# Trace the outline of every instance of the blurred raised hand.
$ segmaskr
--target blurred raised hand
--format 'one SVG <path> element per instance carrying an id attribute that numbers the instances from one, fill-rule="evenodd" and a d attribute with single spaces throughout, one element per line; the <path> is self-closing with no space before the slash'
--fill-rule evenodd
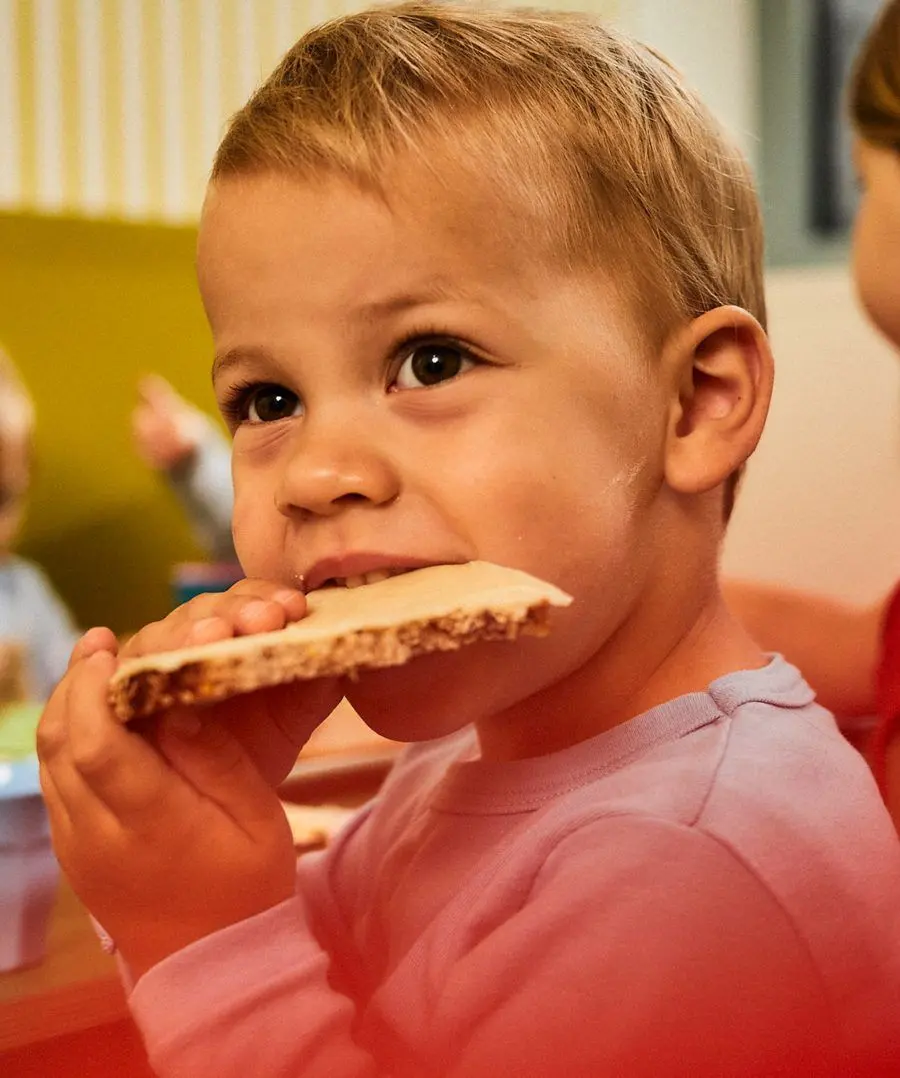
<path id="1" fill-rule="evenodd" d="M 204 413 L 189 403 L 162 376 L 146 375 L 138 384 L 139 399 L 132 416 L 132 429 L 135 447 L 142 460 L 155 470 L 169 472 L 186 464 L 195 456 L 211 425 Z"/>

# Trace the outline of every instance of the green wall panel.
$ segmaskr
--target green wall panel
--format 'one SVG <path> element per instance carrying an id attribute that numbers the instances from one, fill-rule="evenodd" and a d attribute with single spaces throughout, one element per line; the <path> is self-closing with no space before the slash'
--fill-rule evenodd
<path id="1" fill-rule="evenodd" d="M 173 496 L 162 481 L 142 464 L 131 446 L 130 421 L 139 375 L 152 370 L 164 374 L 190 399 L 211 413 L 214 407 L 209 377 L 211 345 L 194 278 L 194 229 L 0 215 L 0 336 L 33 392 L 37 413 L 36 467 L 30 509 L 18 550 L 44 565 L 82 625 L 108 624 L 121 633 L 163 615 L 169 607 L 169 575 L 174 562 L 200 556 Z"/>

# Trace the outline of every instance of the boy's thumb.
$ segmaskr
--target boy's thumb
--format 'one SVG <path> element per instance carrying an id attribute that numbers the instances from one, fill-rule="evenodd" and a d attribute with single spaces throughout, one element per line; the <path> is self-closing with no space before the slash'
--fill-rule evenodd
<path id="1" fill-rule="evenodd" d="M 241 743 L 225 726 L 196 708 L 177 708 L 170 711 L 164 719 L 158 734 L 158 748 L 173 768 L 200 793 L 217 803 L 231 815 L 245 824 L 268 818 L 273 808 L 280 810 L 277 797 L 272 788 L 264 779 Z"/>

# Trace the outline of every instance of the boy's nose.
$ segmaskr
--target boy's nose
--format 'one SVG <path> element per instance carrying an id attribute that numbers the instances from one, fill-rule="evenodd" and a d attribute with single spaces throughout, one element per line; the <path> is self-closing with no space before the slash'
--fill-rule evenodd
<path id="1" fill-rule="evenodd" d="M 312 438 L 309 432 L 300 438 L 286 463 L 276 490 L 276 506 L 281 513 L 287 516 L 303 513 L 319 516 L 333 516 L 349 505 L 361 502 L 382 505 L 394 499 L 400 491 L 400 480 L 394 465 L 368 440 L 361 440 L 359 431 L 348 430 L 342 435 Z"/>

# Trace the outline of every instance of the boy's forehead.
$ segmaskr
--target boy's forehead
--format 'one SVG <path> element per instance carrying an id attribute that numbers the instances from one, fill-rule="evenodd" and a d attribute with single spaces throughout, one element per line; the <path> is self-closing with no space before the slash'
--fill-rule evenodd
<path id="1" fill-rule="evenodd" d="M 389 280 L 395 290 L 423 292 L 438 300 L 498 287 L 511 281 L 528 291 L 551 271 L 508 209 L 473 192 L 455 194 L 426 174 L 417 182 L 393 183 L 384 193 L 365 190 L 351 181 L 326 176 L 310 180 L 270 174 L 222 179 L 211 185 L 203 210 L 198 243 L 198 265 L 202 285 L 214 285 L 223 275 L 236 274 L 261 280 L 283 270 L 316 267 L 316 276 L 358 288 L 366 280 L 373 287 L 373 298 Z"/>
<path id="2" fill-rule="evenodd" d="M 568 267 L 500 185 L 470 172 L 436 174 L 431 168 L 411 165 L 392 169 L 380 190 L 328 173 L 308 177 L 268 172 L 219 178 L 210 185 L 202 212 L 198 246 L 198 273 L 205 294 L 241 275 L 250 286 L 280 275 L 295 288 L 304 270 L 303 286 L 342 281 L 358 300 L 362 285 L 373 288 L 373 296 L 384 291 L 427 292 L 436 300 L 515 289 L 522 296 L 541 294 L 572 275 L 593 276 L 599 287 L 612 287 L 601 266 L 594 272 Z M 315 267 L 315 280 L 310 280 L 309 268 Z"/>
<path id="3" fill-rule="evenodd" d="M 201 245 L 205 234 L 224 225 L 229 233 L 239 236 L 251 236 L 269 223 L 284 241 L 297 235 L 298 228 L 314 223 L 320 231 L 331 230 L 339 240 L 341 233 L 365 226 L 367 234 L 379 228 L 385 237 L 417 235 L 420 243 L 429 246 L 450 244 L 452 249 L 470 244 L 485 252 L 527 244 L 527 232 L 521 215 L 487 183 L 471 179 L 457 185 L 423 167 L 407 170 L 393 169 L 379 188 L 326 172 L 309 177 L 270 172 L 222 178 L 209 185 L 201 216 Z"/>
<path id="4" fill-rule="evenodd" d="M 221 178 L 210 187 L 202 216 L 198 253 L 199 281 L 214 332 L 234 324 L 296 322 L 297 316 L 330 318 L 338 310 L 344 323 L 364 324 L 432 306 L 449 310 L 482 310 L 498 327 L 528 320 L 537 309 L 548 310 L 554 295 L 571 306 L 576 294 L 586 305 L 597 304 L 610 315 L 610 327 L 628 322 L 627 336 L 642 335 L 611 277 L 601 270 L 563 268 L 491 183 L 469 175 L 467 184 L 436 177 L 428 168 L 396 170 L 378 192 L 341 177 L 322 175 L 309 178 L 271 173 Z"/>

